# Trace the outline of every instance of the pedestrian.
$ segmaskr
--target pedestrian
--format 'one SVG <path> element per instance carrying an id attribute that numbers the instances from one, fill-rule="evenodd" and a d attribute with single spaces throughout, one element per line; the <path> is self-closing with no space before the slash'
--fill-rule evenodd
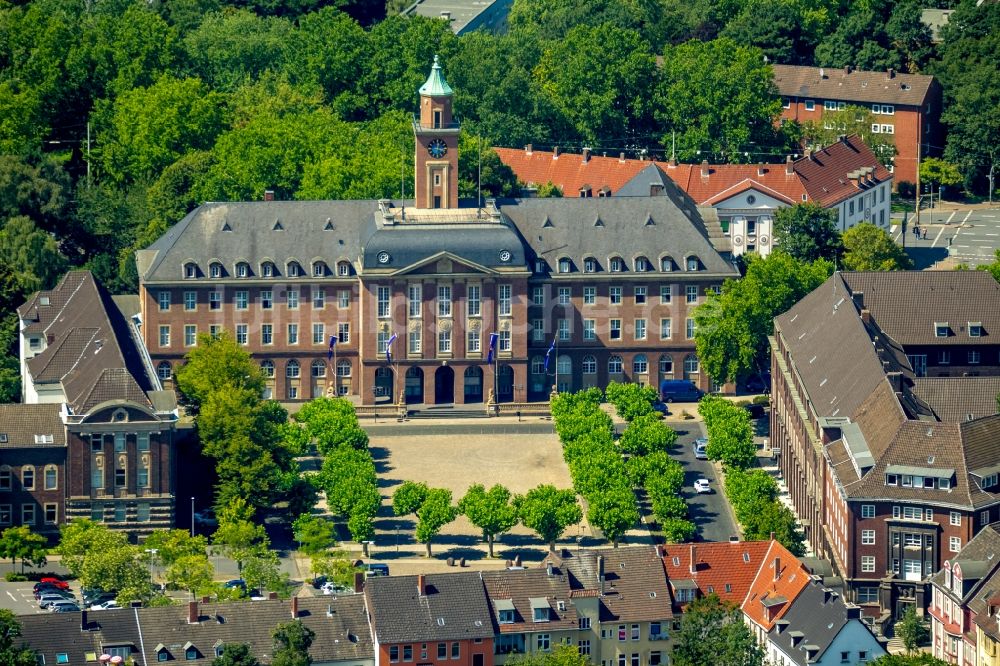
<path id="1" fill-rule="evenodd" d="M 922 232 L 922 238 L 923 240 L 927 240 L 927 230 L 925 227 Z"/>
<path id="2" fill-rule="evenodd" d="M 950 237 L 949 237 L 948 241 L 948 245 L 951 246 L 953 241 L 954 236 Z"/>
<path id="3" fill-rule="evenodd" d="M 913 233 L 915 237 L 915 238 L 919 238 L 920 230 L 918 225 L 914 224 L 913 229 Z"/>

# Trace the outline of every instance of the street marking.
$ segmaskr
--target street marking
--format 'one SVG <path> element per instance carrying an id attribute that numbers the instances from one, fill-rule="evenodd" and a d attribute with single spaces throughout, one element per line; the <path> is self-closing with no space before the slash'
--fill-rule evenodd
<path id="1" fill-rule="evenodd" d="M 968 248 L 972 246 L 964 245 L 954 245 L 954 247 L 959 248 Z"/>
<path id="2" fill-rule="evenodd" d="M 18 600 L 10 591 L 6 591 L 7 595 L 14 601 L 17 602 Z"/>
<path id="3" fill-rule="evenodd" d="M 969 210 L 967 214 L 963 220 L 962 219 L 962 224 L 965 224 L 969 219 L 972 214 L 972 210 Z"/>
<path id="4" fill-rule="evenodd" d="M 951 215 L 950 215 L 944 223 L 946 224 L 950 224 L 952 219 L 953 219 L 957 212 L 958 211 L 952 211 Z"/>
<path id="5" fill-rule="evenodd" d="M 988 236 L 993 237 L 1000 235 L 1000 234 L 994 233 L 987 233 L 984 235 Z"/>
<path id="6" fill-rule="evenodd" d="M 931 246 L 932 248 L 936 247 L 938 242 L 942 235 L 944 230 L 944 227 L 942 226 L 939 231 L 934 240 Z"/>

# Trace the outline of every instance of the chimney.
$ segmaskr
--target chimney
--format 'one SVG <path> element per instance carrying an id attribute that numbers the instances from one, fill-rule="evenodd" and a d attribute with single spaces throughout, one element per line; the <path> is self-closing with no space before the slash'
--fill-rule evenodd
<path id="1" fill-rule="evenodd" d="M 650 196 L 658 196 L 663 194 L 664 187 L 662 183 L 650 183 Z"/>
<path id="2" fill-rule="evenodd" d="M 697 566 L 696 557 L 697 553 L 696 546 L 692 544 L 689 551 L 690 559 L 689 572 L 693 575 L 697 573 Z"/>
<path id="3" fill-rule="evenodd" d="M 265 189 L 264 194 L 264 201 L 269 202 L 275 200 L 275 191 L 272 189 Z"/>
<path id="4" fill-rule="evenodd" d="M 844 73 L 848 75 L 851 74 L 852 70 L 852 66 L 850 65 L 845 65 L 844 69 Z"/>
<path id="5" fill-rule="evenodd" d="M 582 159 L 583 163 L 588 163 L 590 159 L 591 155 L 591 148 L 585 147 L 582 151 Z"/>
<path id="6" fill-rule="evenodd" d="M 780 557 L 775 557 L 773 561 L 773 567 L 774 571 L 773 580 L 777 582 L 780 578 L 781 572 L 781 562 Z"/>
<path id="7" fill-rule="evenodd" d="M 597 563 L 597 571 L 599 583 L 599 591 L 603 596 L 604 590 L 604 584 L 605 580 L 604 569 L 604 558 L 602 555 L 598 555 L 596 565 Z"/>
<path id="8" fill-rule="evenodd" d="M 363 592 L 364 588 L 364 573 L 359 571 L 354 572 L 354 577 L 353 586 L 354 592 L 359 594 Z"/>
<path id="9" fill-rule="evenodd" d="M 887 378 L 893 390 L 897 395 L 901 395 L 902 391 L 902 373 L 898 371 L 892 371 L 887 373 Z"/>
<path id="10" fill-rule="evenodd" d="M 625 162 L 625 152 L 620 152 L 619 161 L 623 163 Z"/>
<path id="11" fill-rule="evenodd" d="M 887 71 L 887 78 L 891 80 L 895 78 L 895 76 L 896 72 L 895 72 L 894 68 L 888 68 Z"/>
<path id="12" fill-rule="evenodd" d="M 553 149 L 553 159 L 558 159 L 558 158 L 560 154 L 560 150 L 559 146 L 555 146 Z"/>
<path id="13" fill-rule="evenodd" d="M 701 178 L 709 178 L 709 166 L 707 160 L 703 160 L 701 164 Z"/>
<path id="14" fill-rule="evenodd" d="M 533 145 L 529 143 L 530 144 L 526 144 L 524 148 L 525 152 L 527 155 L 531 155 L 533 151 Z"/>
<path id="15" fill-rule="evenodd" d="M 854 605 L 848 605 L 846 608 L 846 619 L 850 620 L 855 619 L 861 619 L 861 607 Z"/>
<path id="16" fill-rule="evenodd" d="M 864 291 L 852 291 L 852 299 L 856 307 L 860 309 L 864 309 Z"/>
<path id="17" fill-rule="evenodd" d="M 554 569 L 553 564 L 551 561 L 547 561 L 549 562 L 546 562 L 546 572 L 547 576 L 552 577 L 554 574 Z"/>
<path id="18" fill-rule="evenodd" d="M 268 593 L 268 600 L 277 600 L 278 598 L 278 593 L 274 591 Z"/>
<path id="19" fill-rule="evenodd" d="M 424 574 L 418 574 L 417 579 L 418 592 L 419 596 L 426 596 L 426 582 Z"/>
<path id="20" fill-rule="evenodd" d="M 860 316 L 863 323 L 868 324 L 871 320 L 870 311 L 866 308 L 862 308 L 860 312 Z"/>
<path id="21" fill-rule="evenodd" d="M 81 631 L 88 631 L 89 627 L 88 622 L 88 614 L 86 609 L 81 611 L 80 622 L 80 627 Z"/>
<path id="22" fill-rule="evenodd" d="M 765 172 L 765 168 L 762 162 L 757 165 L 757 176 L 760 177 L 764 176 Z"/>
<path id="23" fill-rule="evenodd" d="M 832 591 L 828 588 L 823 588 L 823 605 L 824 605 L 830 602 L 832 595 Z"/>
<path id="24" fill-rule="evenodd" d="M 298 596 L 292 596 L 291 601 L 291 616 L 293 620 L 298 619 L 299 607 Z"/>
<path id="25" fill-rule="evenodd" d="M 827 77 L 826 73 L 824 68 L 820 68 L 819 71 L 819 75 L 821 79 L 826 79 Z"/>
<path id="26" fill-rule="evenodd" d="M 188 604 L 188 624 L 197 624 L 200 618 L 198 600 L 191 600 Z"/>
<path id="27" fill-rule="evenodd" d="M 656 553 L 658 558 L 663 558 L 665 555 L 665 550 L 662 544 L 657 544 L 655 548 L 656 548 Z"/>
<path id="28" fill-rule="evenodd" d="M 786 156 L 785 171 L 786 175 L 794 175 L 794 168 L 791 154 Z"/>

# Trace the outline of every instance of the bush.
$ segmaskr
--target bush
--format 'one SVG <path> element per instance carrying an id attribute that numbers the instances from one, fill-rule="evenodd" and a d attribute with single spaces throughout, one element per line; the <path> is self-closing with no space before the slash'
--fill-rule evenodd
<path id="1" fill-rule="evenodd" d="M 630 422 L 636 418 L 653 412 L 652 405 L 658 398 L 655 388 L 632 383 L 626 383 L 610 382 L 607 387 L 605 392 L 608 402 L 613 404 L 619 417 L 626 421 Z"/>
<path id="2" fill-rule="evenodd" d="M 897 184 L 897 196 L 904 199 L 914 199 L 916 192 L 916 187 L 914 183 L 907 181 L 899 181 Z"/>
<path id="3" fill-rule="evenodd" d="M 693 522 L 682 518 L 670 518 L 661 522 L 661 528 L 663 532 L 665 540 L 669 543 L 682 543 L 691 540 L 696 532 L 696 527 Z"/>
<path id="4" fill-rule="evenodd" d="M 12 571 L 5 573 L 5 580 L 8 582 L 24 582 L 28 580 L 28 576 Z"/>

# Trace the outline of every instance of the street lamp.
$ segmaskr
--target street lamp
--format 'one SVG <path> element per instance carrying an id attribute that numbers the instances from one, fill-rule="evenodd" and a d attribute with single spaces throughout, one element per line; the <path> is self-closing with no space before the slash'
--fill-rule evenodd
<path id="1" fill-rule="evenodd" d="M 144 552 L 148 554 L 149 567 L 150 579 L 151 583 L 154 582 L 153 572 L 154 560 L 159 551 L 154 548 L 152 549 L 144 549 Z"/>
<path id="2" fill-rule="evenodd" d="M 191 499 L 191 517 L 190 536 L 193 537 L 195 536 L 195 497 L 193 496 L 189 499 Z"/>

